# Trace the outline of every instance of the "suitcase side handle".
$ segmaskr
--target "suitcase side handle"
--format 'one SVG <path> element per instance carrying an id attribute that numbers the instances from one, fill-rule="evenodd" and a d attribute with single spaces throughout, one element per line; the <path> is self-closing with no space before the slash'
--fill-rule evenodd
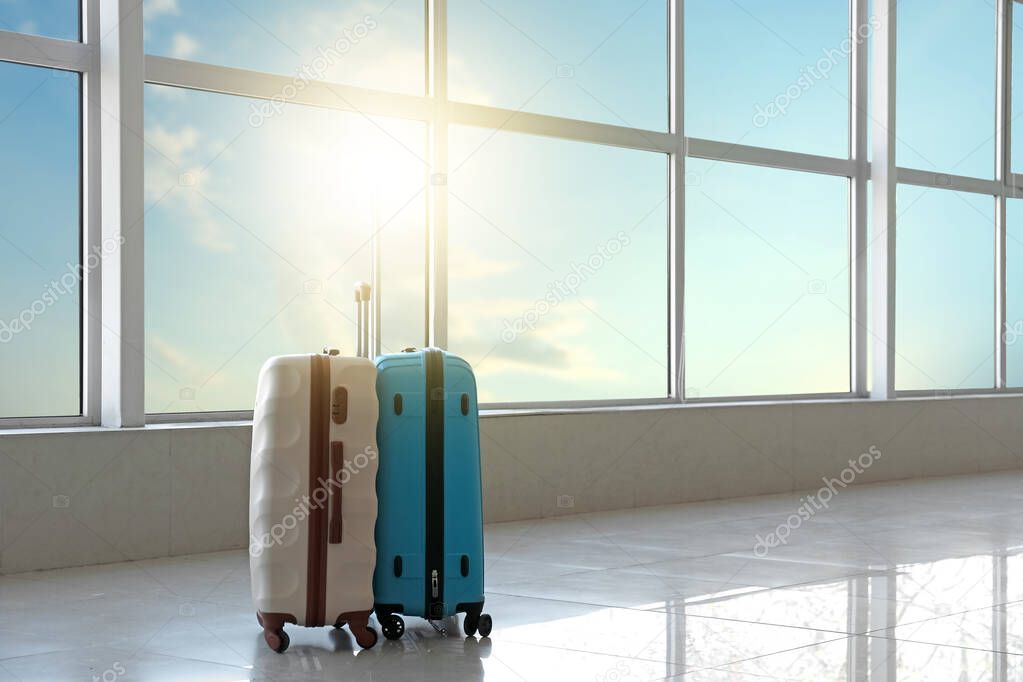
<path id="1" fill-rule="evenodd" d="M 343 448 L 343 441 L 332 441 L 330 445 L 330 474 L 331 480 L 329 486 L 329 521 L 328 540 L 329 544 L 341 544 L 343 532 L 342 501 L 342 476 L 344 463 Z"/>

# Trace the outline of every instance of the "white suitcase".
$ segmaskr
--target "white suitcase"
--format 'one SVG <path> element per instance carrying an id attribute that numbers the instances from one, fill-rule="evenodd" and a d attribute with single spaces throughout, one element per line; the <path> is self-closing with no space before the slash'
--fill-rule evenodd
<path id="1" fill-rule="evenodd" d="M 314 627 L 348 624 L 359 646 L 369 649 L 377 641 L 376 631 L 367 624 L 374 605 L 372 584 L 376 558 L 375 540 L 377 455 L 376 432 L 378 413 L 375 365 L 365 357 L 343 357 L 335 349 L 321 354 L 279 356 L 267 360 L 259 375 L 253 425 L 250 482 L 250 566 L 254 604 L 268 647 L 281 654 L 289 645 L 285 623 Z M 355 292 L 360 324 L 359 355 L 369 346 L 364 321 L 369 297 L 368 286 L 360 285 Z"/>

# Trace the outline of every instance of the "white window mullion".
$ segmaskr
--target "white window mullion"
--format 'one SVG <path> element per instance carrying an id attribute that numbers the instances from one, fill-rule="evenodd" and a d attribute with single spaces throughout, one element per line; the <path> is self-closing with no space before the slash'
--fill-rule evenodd
<path id="1" fill-rule="evenodd" d="M 869 79 L 868 66 L 868 45 L 861 37 L 861 31 L 869 25 L 869 0 L 850 0 L 850 37 L 852 48 L 850 63 L 850 157 L 855 163 L 855 175 L 851 181 L 850 204 L 850 243 L 849 247 L 850 267 L 850 384 L 853 395 L 864 396 L 868 395 L 868 299 L 869 293 L 867 248 L 869 231 L 867 203 L 869 170 L 868 159 L 868 127 L 869 123 L 868 100 Z"/>
<path id="2" fill-rule="evenodd" d="M 673 154 L 677 143 L 674 134 L 582 120 L 460 102 L 450 102 L 446 108 L 450 123 L 554 138 L 594 143 L 625 148 Z"/>
<path id="3" fill-rule="evenodd" d="M 892 399 L 895 395 L 895 364 L 896 198 L 897 173 L 895 156 L 896 126 L 896 0 L 875 0 L 874 7 L 876 22 L 872 37 L 873 59 L 871 82 L 873 90 L 872 113 L 872 158 L 871 162 L 872 196 L 872 237 L 870 250 L 873 264 L 871 289 L 872 381 L 870 396 L 875 399 Z"/>
<path id="4" fill-rule="evenodd" d="M 767 148 L 690 137 L 685 139 L 687 154 L 691 157 L 803 172 L 849 177 L 854 177 L 857 173 L 856 162 L 848 158 L 831 157 Z"/>
<path id="5" fill-rule="evenodd" d="M 1007 227 L 1006 223 L 1007 207 L 1007 197 L 1003 194 L 994 198 L 996 202 L 995 213 L 995 245 L 994 262 L 995 280 L 993 284 L 995 288 L 994 342 L 995 360 L 995 389 L 1004 389 L 1007 385 L 1007 371 L 1006 367 L 1007 351 L 1007 345 L 1005 341 L 1006 319 L 1007 310 L 1006 305 L 1006 241 Z"/>
<path id="6" fill-rule="evenodd" d="M 447 0 L 427 0 L 428 36 L 428 67 L 429 93 L 434 103 L 432 120 L 430 126 L 430 169 L 427 177 L 430 215 L 429 219 L 428 278 L 428 312 L 427 329 L 429 344 L 443 349 L 448 347 L 448 274 L 447 270 L 448 240 L 448 148 L 449 128 L 447 74 Z"/>
<path id="7" fill-rule="evenodd" d="M 93 45 L 72 41 L 0 30 L 0 60 L 33 66 L 85 72 L 93 62 Z M 87 12 L 83 14 L 83 18 L 88 16 Z"/>
<path id="8" fill-rule="evenodd" d="M 897 183 L 907 185 L 914 185 L 923 187 L 993 196 L 1001 194 L 1003 190 L 1002 183 L 996 180 L 955 175 L 931 171 L 908 168 L 896 168 Z"/>
<path id="9" fill-rule="evenodd" d="M 92 58 L 82 78 L 82 194 L 82 262 L 87 263 L 90 254 L 102 249 L 102 222 L 101 181 L 102 165 L 101 142 L 101 98 L 99 56 L 100 22 L 98 1 L 83 0 L 81 14 L 83 23 L 82 34 Z M 96 269 L 83 269 L 82 292 L 82 410 L 89 423 L 100 423 L 101 407 L 102 328 L 101 321 L 102 295 L 101 283 L 102 266 L 101 262 Z"/>
<path id="10" fill-rule="evenodd" d="M 1012 23 L 1014 0 L 998 0 L 997 11 L 997 70 L 996 93 L 997 98 L 996 117 L 996 178 L 1003 191 L 996 197 L 995 253 L 995 389 L 1004 389 L 1007 384 L 1007 374 L 1006 363 L 1007 353 L 1005 337 L 1006 325 L 1006 243 L 1007 229 L 1006 220 L 1008 196 L 1012 195 L 1013 180 L 1011 166 L 1012 78 L 1011 74 L 1012 52 Z"/>
<path id="11" fill-rule="evenodd" d="M 144 426 L 144 359 L 143 288 L 144 250 L 143 226 L 144 204 L 143 102 L 144 76 L 142 0 L 100 0 L 100 66 L 102 118 L 99 123 L 104 157 L 102 161 L 102 240 L 109 254 L 103 261 L 100 319 L 102 326 L 102 374 L 101 423 L 106 426 Z"/>
<path id="12" fill-rule="evenodd" d="M 684 315 L 685 268 L 685 175 L 686 153 L 684 129 L 685 76 L 684 61 L 684 0 L 673 0 L 670 4 L 669 27 L 669 45 L 670 65 L 669 72 L 670 132 L 674 139 L 674 148 L 669 157 L 671 166 L 669 183 L 672 197 L 669 216 L 669 322 L 670 357 L 669 396 L 677 400 L 683 400 L 685 388 L 684 357 L 685 320 Z"/>
<path id="13" fill-rule="evenodd" d="M 288 97 L 287 103 L 357 112 L 361 114 L 420 120 L 427 120 L 430 114 L 428 99 L 420 96 L 381 91 L 338 83 L 314 81 L 305 81 L 300 89 L 294 87 L 296 77 L 150 55 L 145 55 L 145 81 L 151 83 L 244 97 L 270 100 L 281 97 L 281 93 L 294 89 L 294 95 Z"/>

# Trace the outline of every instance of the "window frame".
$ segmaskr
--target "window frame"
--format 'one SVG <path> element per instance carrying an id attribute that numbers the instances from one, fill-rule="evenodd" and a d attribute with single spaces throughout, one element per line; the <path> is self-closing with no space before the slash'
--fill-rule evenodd
<path id="1" fill-rule="evenodd" d="M 990 180 L 898 167 L 894 155 L 895 100 L 896 0 L 874 0 L 879 26 L 867 40 L 852 40 L 849 64 L 849 151 L 845 159 L 686 137 L 684 114 L 684 0 L 668 0 L 668 132 L 654 131 L 452 101 L 447 98 L 447 0 L 425 0 L 426 91 L 421 97 L 326 82 L 311 82 L 288 101 L 299 104 L 416 120 L 428 125 L 431 172 L 443 178 L 447 172 L 447 140 L 449 125 L 466 125 L 667 154 L 669 162 L 669 367 L 667 396 L 644 399 L 484 403 L 483 410 L 535 411 L 835 399 L 892 400 L 900 397 L 1021 394 L 1023 390 L 1005 387 L 1005 208 L 1008 197 L 1023 197 L 1023 175 L 1011 171 L 1011 90 L 1012 14 L 1022 0 L 997 0 L 996 179 Z M 849 179 L 849 303 L 850 391 L 841 393 L 686 398 L 683 366 L 685 275 L 685 176 L 688 157 L 843 177 Z M 82 78 L 82 256 L 125 225 L 144 225 L 142 120 L 144 86 L 148 83 L 265 100 L 277 95 L 293 77 L 144 54 L 142 0 L 82 0 L 80 42 L 0 31 L 0 60 L 77 72 Z M 899 183 L 995 196 L 996 274 L 995 382 L 992 389 L 897 391 L 894 377 L 895 217 L 894 193 Z M 77 417 L 1 418 L 0 427 L 85 426 L 140 427 L 148 423 L 246 421 L 252 411 L 144 414 L 143 230 L 136 230 L 101 267 L 84 274 L 82 301 L 82 415 Z M 426 344 L 447 347 L 447 188 L 443 182 L 429 183 L 427 230 Z M 849 37 L 871 20 L 867 0 L 849 0 Z M 877 266 L 872 286 L 867 281 L 868 250 Z M 868 218 L 868 186 L 873 189 L 873 214 Z M 868 73 L 868 43 L 876 58 Z M 874 99 L 869 112 L 866 103 L 870 89 Z M 874 365 L 868 378 L 868 354 Z M 868 151 L 868 132 L 874 136 Z"/>

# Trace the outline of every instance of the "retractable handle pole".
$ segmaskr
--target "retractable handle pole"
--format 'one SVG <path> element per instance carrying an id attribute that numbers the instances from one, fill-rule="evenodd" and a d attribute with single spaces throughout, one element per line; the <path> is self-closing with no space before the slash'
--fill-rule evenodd
<path id="1" fill-rule="evenodd" d="M 369 332 L 370 316 L 371 287 L 367 282 L 355 282 L 354 295 L 356 307 L 357 333 L 357 355 L 361 357 L 370 358 L 371 354 L 370 336 Z"/>
<path id="2" fill-rule="evenodd" d="M 356 283 L 354 293 L 356 324 L 356 355 L 363 358 L 362 337 L 362 330 L 364 323 L 362 316 L 363 307 L 361 300 L 361 289 L 358 283 Z"/>

